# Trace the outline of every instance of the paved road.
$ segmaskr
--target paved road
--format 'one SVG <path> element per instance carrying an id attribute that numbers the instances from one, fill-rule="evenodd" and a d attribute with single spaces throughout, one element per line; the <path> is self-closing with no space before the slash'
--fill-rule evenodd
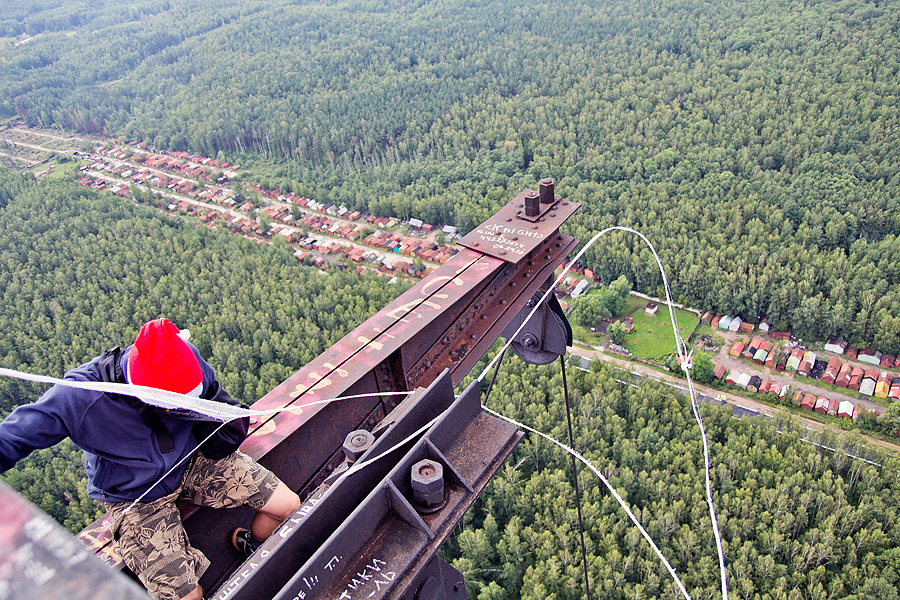
<path id="1" fill-rule="evenodd" d="M 694 387 L 700 401 L 722 406 L 729 405 L 736 417 L 741 418 L 745 416 L 762 416 L 768 418 L 799 418 L 801 425 L 811 431 L 822 431 L 826 429 L 826 425 L 818 421 L 799 417 L 781 409 L 740 396 L 706 387 L 695 383 Z M 688 393 L 685 380 L 656 370 L 641 364 L 618 358 L 597 350 L 589 350 L 575 346 L 569 349 L 574 355 L 591 360 L 598 359 L 612 364 L 628 372 L 632 381 L 622 381 L 635 386 L 638 378 L 649 378 L 673 387 L 686 394 Z M 865 436 L 871 443 L 896 453 L 900 452 L 900 446 L 875 438 Z"/>

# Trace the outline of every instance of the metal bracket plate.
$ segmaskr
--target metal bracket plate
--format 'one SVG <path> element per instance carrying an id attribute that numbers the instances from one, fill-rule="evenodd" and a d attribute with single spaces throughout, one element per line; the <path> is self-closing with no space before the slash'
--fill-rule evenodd
<path id="1" fill-rule="evenodd" d="M 64 598 L 76 600 L 150 600 L 146 591 L 123 574 L 110 570 L 81 543 L 52 519 L 0 481 L 0 599 L 27 598 Z"/>
<path id="2" fill-rule="evenodd" d="M 371 464 L 330 488 L 314 502 L 303 506 L 213 596 L 218 600 L 235 600 L 265 597 L 278 600 L 332 598 L 401 598 L 420 578 L 420 572 L 524 434 L 507 423 L 481 413 L 479 383 L 473 383 L 460 397 L 454 398 L 448 371 L 439 379 L 399 413 L 396 421 L 358 461 Z M 410 467 L 425 457 L 442 464 L 448 501 L 436 513 L 418 514 L 411 499 Z M 425 420 L 426 424 L 436 414 L 441 416 L 418 440 L 407 436 Z"/>
<path id="3" fill-rule="evenodd" d="M 525 194 L 532 190 L 525 190 L 493 216 L 462 238 L 458 243 L 467 248 L 513 263 L 518 263 L 549 237 L 556 234 L 561 224 L 582 206 L 578 203 L 558 199 L 552 204 L 548 204 L 542 209 L 542 213 L 533 219 L 525 217 Z"/>

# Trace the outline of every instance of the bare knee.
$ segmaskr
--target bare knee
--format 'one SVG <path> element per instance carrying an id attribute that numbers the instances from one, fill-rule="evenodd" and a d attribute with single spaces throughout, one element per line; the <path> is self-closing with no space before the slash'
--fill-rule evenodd
<path id="1" fill-rule="evenodd" d="M 203 596 L 203 591 L 202 587 L 198 585 L 197 587 L 186 595 L 182 596 L 181 600 L 202 600 Z"/>
<path id="2" fill-rule="evenodd" d="M 261 512 L 280 522 L 285 520 L 293 514 L 300 506 L 300 500 L 297 494 L 295 493 L 282 482 L 281 481 L 270 498 L 258 511 Z"/>

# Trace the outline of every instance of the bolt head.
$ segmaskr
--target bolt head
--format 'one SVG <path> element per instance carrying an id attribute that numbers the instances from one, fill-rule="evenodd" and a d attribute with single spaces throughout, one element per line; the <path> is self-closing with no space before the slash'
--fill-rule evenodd
<path id="1" fill-rule="evenodd" d="M 411 485 L 415 502 L 425 506 L 433 506 L 443 501 L 444 497 L 444 489 L 443 468 L 441 464 L 432 460 L 424 459 L 411 466 Z"/>
<path id="2" fill-rule="evenodd" d="M 374 436 L 371 432 L 364 430 L 352 431 L 347 435 L 343 444 L 343 450 L 344 454 L 349 460 L 354 461 L 358 459 L 365 451 L 369 449 L 375 440 Z"/>

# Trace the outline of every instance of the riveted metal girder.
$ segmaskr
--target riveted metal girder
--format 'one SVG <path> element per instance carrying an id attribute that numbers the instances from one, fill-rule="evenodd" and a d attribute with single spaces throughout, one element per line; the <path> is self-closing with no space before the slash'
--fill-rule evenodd
<path id="1" fill-rule="evenodd" d="M 451 387 L 456 386 L 539 290 L 544 289 L 554 270 L 563 263 L 577 242 L 557 229 L 580 205 L 557 199 L 545 205 L 533 221 L 518 218 L 519 196 L 463 240 L 467 247 L 255 403 L 255 409 L 284 409 L 279 413 L 256 424 L 241 449 L 270 469 L 305 499 L 316 500 L 326 479 L 344 460 L 343 443 L 348 432 L 360 429 L 377 431 L 405 396 L 401 395 L 346 398 L 353 395 L 401 392 L 431 386 L 445 370 Z M 212 563 L 200 582 L 204 589 L 219 589 L 242 563 L 242 559 L 226 540 L 235 526 L 246 526 L 252 517 L 251 509 L 214 510 L 186 505 L 179 507 L 192 545 L 205 553 Z M 110 543 L 108 524 L 101 519 L 78 536 L 113 566 L 122 564 Z M 473 236 L 492 235 L 521 244 L 490 249 Z M 471 429 L 471 441 L 459 445 L 476 457 L 484 426 Z M 511 224 L 512 231 L 504 231 L 502 223 Z M 508 256 L 498 256 L 505 247 Z"/>

